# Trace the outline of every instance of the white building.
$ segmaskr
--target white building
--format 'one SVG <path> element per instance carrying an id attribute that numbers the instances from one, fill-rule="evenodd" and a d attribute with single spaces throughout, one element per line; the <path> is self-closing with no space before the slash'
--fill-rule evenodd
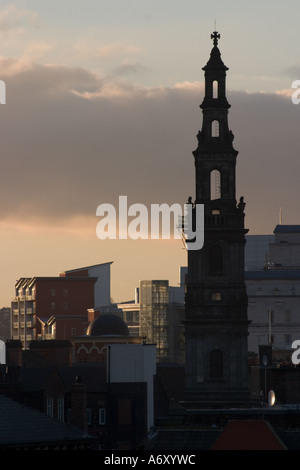
<path id="1" fill-rule="evenodd" d="M 108 349 L 107 362 L 107 377 L 108 383 L 126 383 L 145 382 L 147 385 L 147 427 L 148 433 L 154 425 L 154 377 L 156 374 L 156 345 L 136 344 L 111 344 Z"/>

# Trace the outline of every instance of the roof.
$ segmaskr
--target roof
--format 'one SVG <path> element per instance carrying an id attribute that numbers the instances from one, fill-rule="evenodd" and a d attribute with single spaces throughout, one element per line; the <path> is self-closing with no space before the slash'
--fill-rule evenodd
<path id="1" fill-rule="evenodd" d="M 285 446 L 268 422 L 261 420 L 246 420 L 244 421 L 232 421 L 228 423 L 224 430 L 213 445 L 212 444 L 211 450 L 286 450 Z"/>
<path id="2" fill-rule="evenodd" d="M 274 230 L 274 233 L 300 233 L 300 225 L 277 225 Z"/>
<path id="3" fill-rule="evenodd" d="M 91 436 L 85 435 L 83 431 L 76 427 L 51 418 L 40 412 L 25 406 L 1 394 L 0 395 L 0 450 L 21 448 L 34 449 L 43 446 L 49 446 L 78 445 L 91 442 Z"/>
<path id="4" fill-rule="evenodd" d="M 70 273 L 85 270 L 98 267 L 100 266 L 109 265 L 110 265 L 114 262 L 112 261 L 109 262 L 101 263 L 93 265 L 81 267 L 80 268 L 76 268 L 69 270 L 63 271 L 63 273 Z"/>
<path id="5" fill-rule="evenodd" d="M 194 451 L 209 450 L 220 434 L 220 430 L 210 429 L 188 429 L 179 427 L 178 428 L 170 429 L 157 429 L 155 434 L 153 437 L 151 445 L 151 450 L 157 450 L 167 451 L 177 450 Z"/>
<path id="6" fill-rule="evenodd" d="M 95 318 L 89 325 L 87 331 L 88 336 L 109 336 L 113 335 L 128 336 L 129 332 L 128 328 L 126 324 L 119 316 L 109 313 L 105 313 Z"/>
<path id="7" fill-rule="evenodd" d="M 245 271 L 245 281 L 249 280 L 262 279 L 266 280 L 283 279 L 300 279 L 300 269 L 269 269 L 271 270 L 251 271 Z"/>
<path id="8" fill-rule="evenodd" d="M 92 282 L 96 282 L 98 278 L 97 277 L 79 276 L 70 276 L 66 277 L 56 276 L 45 276 L 41 277 L 37 276 L 38 277 L 26 278 L 21 278 L 16 282 L 15 287 L 17 288 L 21 286 L 23 286 L 23 288 L 28 287 L 32 287 L 38 280 L 38 282 L 43 281 L 49 281 L 65 283 L 70 281 L 79 282 L 77 281 Z"/>

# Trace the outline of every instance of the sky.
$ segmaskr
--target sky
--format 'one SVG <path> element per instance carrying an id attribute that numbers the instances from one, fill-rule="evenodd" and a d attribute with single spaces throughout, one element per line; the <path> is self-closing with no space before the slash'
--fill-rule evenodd
<path id="1" fill-rule="evenodd" d="M 229 124 L 235 136 L 234 145 L 239 152 L 237 163 L 237 198 L 244 196 L 246 204 L 245 224 L 251 234 L 271 234 L 278 222 L 281 207 L 283 224 L 299 224 L 299 132 L 300 106 L 291 102 L 292 82 L 300 79 L 299 32 L 300 2 L 289 0 L 285 2 L 173 0 L 84 0 L 65 0 L 59 1 L 22 0 L 13 2 L 0 1 L 0 79 L 6 83 L 6 104 L 0 104 L 0 229 L 1 263 L 0 306 L 9 306 L 14 293 L 15 281 L 21 277 L 56 276 L 62 271 L 112 261 L 111 294 L 115 302 L 132 299 L 140 279 L 168 279 L 171 285 L 178 285 L 180 266 L 186 265 L 186 253 L 181 240 L 98 240 L 96 208 L 103 203 L 118 204 L 119 195 L 126 195 L 130 204 L 141 203 L 148 207 L 155 203 L 185 203 L 195 190 L 193 152 L 197 145 L 196 136 L 202 124 L 201 104 L 204 90 L 203 67 L 208 60 L 212 46 L 210 35 L 216 26 L 221 35 L 219 45 L 223 60 L 229 69 L 227 76 L 227 96 L 230 103 Z"/>

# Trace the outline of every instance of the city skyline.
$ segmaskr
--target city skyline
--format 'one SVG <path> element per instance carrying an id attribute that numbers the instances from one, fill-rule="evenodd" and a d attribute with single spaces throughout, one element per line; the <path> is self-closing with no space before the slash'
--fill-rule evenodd
<path id="1" fill-rule="evenodd" d="M 0 235 L 2 249 L 0 306 L 10 305 L 16 279 L 34 276 L 57 276 L 60 271 L 112 261 L 112 299 L 122 301 L 133 298 L 135 288 L 141 279 L 168 279 L 173 286 L 179 282 L 179 267 L 186 264 L 186 255 L 181 240 L 99 240 L 96 235 L 96 208 L 101 203 L 117 204 L 120 195 L 126 195 L 131 203 L 186 203 L 189 196 L 194 197 L 194 168 L 192 152 L 196 147 L 196 136 L 203 120 L 200 106 L 204 90 L 203 66 L 207 62 L 212 45 L 210 35 L 216 26 L 221 35 L 219 45 L 223 60 L 229 69 L 227 76 L 227 94 L 230 105 L 229 125 L 235 136 L 235 147 L 239 152 L 237 168 L 237 197 L 245 196 L 245 225 L 251 234 L 270 234 L 278 223 L 281 207 L 283 224 L 297 224 L 299 189 L 298 128 L 300 107 L 291 102 L 292 82 L 300 78 L 300 64 L 297 58 L 297 3 L 291 0 L 284 6 L 231 1 L 226 7 L 220 2 L 179 2 L 131 1 L 129 6 L 119 1 L 105 2 L 71 2 L 43 4 L 35 0 L 2 3 L 0 10 L 0 79 L 5 81 L 7 93 L 6 104 L 0 107 L 1 139 L 1 202 Z"/>

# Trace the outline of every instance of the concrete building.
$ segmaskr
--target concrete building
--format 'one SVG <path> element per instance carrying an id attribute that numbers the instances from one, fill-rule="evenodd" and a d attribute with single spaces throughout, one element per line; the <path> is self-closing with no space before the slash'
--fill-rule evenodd
<path id="1" fill-rule="evenodd" d="M 147 387 L 147 432 L 149 433 L 151 429 L 155 424 L 154 418 L 155 414 L 154 405 L 154 378 L 156 374 L 156 345 L 139 344 L 114 344 L 109 348 L 108 363 L 108 381 L 110 384 L 119 383 L 146 383 Z M 127 413 L 131 411 L 127 408 Z"/>
<path id="2" fill-rule="evenodd" d="M 258 353 L 260 345 L 272 345 L 273 353 L 280 361 L 280 355 L 288 356 L 292 354 L 291 346 L 293 341 L 300 338 L 300 225 L 277 225 L 270 243 L 268 251 L 268 264 L 258 269 L 245 272 L 248 297 L 248 315 L 251 322 L 249 328 L 248 351 Z"/>
<path id="3" fill-rule="evenodd" d="M 156 348 L 157 362 L 183 363 L 185 358 L 184 315 L 184 307 L 186 275 L 187 267 L 180 267 L 180 281 L 178 286 L 170 286 L 168 280 L 142 280 L 135 292 L 135 300 L 117 304 L 118 308 L 123 314 L 123 318 L 127 325 L 131 335 L 142 337 L 147 344 L 155 344 Z"/>
<path id="4" fill-rule="evenodd" d="M 269 249 L 270 243 L 274 242 L 274 235 L 248 235 L 247 233 L 246 237 L 245 254 L 245 271 L 257 271 L 263 269 L 264 267 L 268 267 L 270 258 L 269 253 Z"/>

